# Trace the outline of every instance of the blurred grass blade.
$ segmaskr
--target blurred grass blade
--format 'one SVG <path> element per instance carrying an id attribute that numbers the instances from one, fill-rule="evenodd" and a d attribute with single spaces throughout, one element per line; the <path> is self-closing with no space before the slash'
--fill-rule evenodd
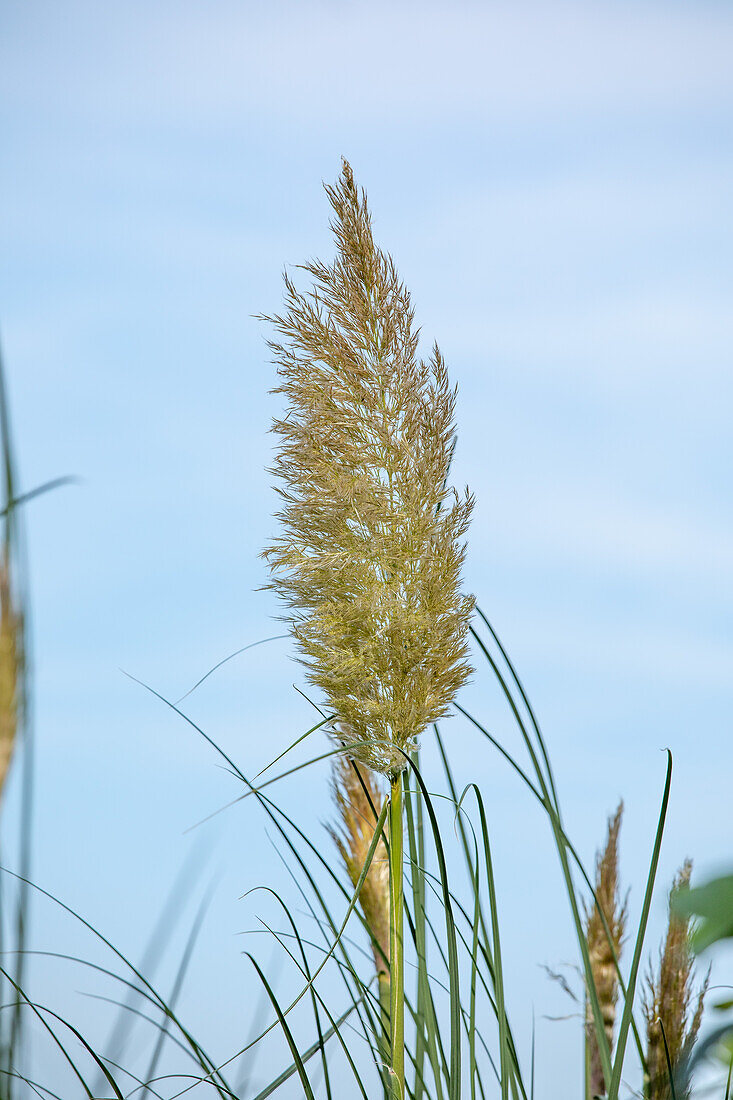
<path id="1" fill-rule="evenodd" d="M 16 496 L 9 498 L 6 504 L 0 511 L 0 519 L 8 516 L 17 508 L 46 493 L 67 485 L 79 484 L 81 480 L 69 474 L 52 479 Z"/>
<path id="2" fill-rule="evenodd" d="M 190 931 L 175 977 L 172 990 L 167 1003 L 169 1010 L 174 1009 L 180 995 L 193 951 L 207 911 L 210 904 L 212 895 L 211 890 L 202 900 Z M 165 1042 L 171 1017 L 170 1012 L 166 1012 L 162 1027 L 159 1032 L 145 1079 L 149 1081 L 153 1079 Z"/>

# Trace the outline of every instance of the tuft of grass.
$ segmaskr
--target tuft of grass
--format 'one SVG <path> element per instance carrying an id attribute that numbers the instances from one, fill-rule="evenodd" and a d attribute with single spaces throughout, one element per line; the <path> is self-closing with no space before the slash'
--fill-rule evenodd
<path id="1" fill-rule="evenodd" d="M 554 841 L 585 981 L 586 1094 L 619 1100 L 631 1035 L 648 1079 L 647 1100 L 681 1097 L 675 1071 L 688 1057 L 700 1025 L 704 988 L 693 1011 L 689 923 L 672 904 L 690 875 L 686 864 L 670 898 L 670 926 L 657 975 L 650 975 L 646 1008 L 650 1047 L 645 1052 L 635 1016 L 635 999 L 670 790 L 673 761 L 668 753 L 665 784 L 628 976 L 618 966 L 628 916 L 619 894 L 618 846 L 622 807 L 611 818 L 592 881 L 566 831 L 548 745 L 525 689 L 492 624 L 459 585 L 472 499 L 448 488 L 456 397 L 437 346 L 428 361 L 418 358 L 412 303 L 390 256 L 375 246 L 366 198 L 345 161 L 337 184 L 325 188 L 332 208 L 336 259 L 304 265 L 314 285 L 303 295 L 286 275 L 286 310 L 272 319 L 278 337 L 271 342 L 287 410 L 273 425 L 280 442 L 274 468 L 282 503 L 281 532 L 265 553 L 311 683 L 319 689 L 329 711 L 317 725 L 286 739 L 287 747 L 253 780 L 180 706 L 148 689 L 209 744 L 240 786 L 240 798 L 254 799 L 302 903 L 299 908 L 267 886 L 253 888 L 277 904 L 276 918 L 259 922 L 297 985 L 285 995 L 252 952 L 245 952 L 263 996 L 246 1040 L 222 1062 L 197 1041 L 178 1015 L 177 1004 L 208 899 L 196 916 L 168 998 L 89 923 L 42 889 L 114 956 L 110 967 L 73 960 L 112 980 L 122 1013 L 106 1055 L 99 1053 L 68 1020 L 29 999 L 21 983 L 23 921 L 18 924 L 17 970 L 0 969 L 12 1011 L 0 1067 L 9 1091 L 23 1077 L 16 1057 L 20 1020 L 32 1014 L 89 1098 L 94 1095 L 88 1074 L 116 1095 L 182 1096 L 202 1086 L 219 1097 L 264 1100 L 291 1082 L 309 1100 L 353 1096 L 368 1100 L 526 1100 L 535 1093 L 535 1049 L 523 1053 L 507 1009 L 511 979 L 502 955 L 500 884 L 493 871 L 491 810 L 476 783 L 457 784 L 438 721 L 456 709 L 494 747 L 544 811 Z M 25 691 L 24 606 L 13 586 L 17 532 L 16 495 L 3 390 L 0 403 L 6 464 L 5 557 L 0 557 L 0 740 L 4 712 L 14 742 Z M 341 857 L 335 861 L 271 795 L 275 782 L 329 758 L 338 819 L 329 828 Z M 453 698 L 471 672 L 469 636 L 514 719 L 528 763 L 522 763 Z M 118 1065 L 130 1021 L 150 1024 L 155 1039 L 140 1078 Z M 263 780 L 262 775 L 321 728 L 329 735 L 331 749 Z M 423 773 L 417 744 L 432 724 L 444 779 Z M 279 1040 L 285 1055 L 254 1082 L 254 1055 Z M 186 1057 L 183 1073 L 162 1073 L 163 1051 Z M 321 974 L 333 977 L 336 991 L 325 995 Z M 31 887 L 21 861 L 22 898 Z M 55 1095 L 35 1080 L 31 1088 Z"/>

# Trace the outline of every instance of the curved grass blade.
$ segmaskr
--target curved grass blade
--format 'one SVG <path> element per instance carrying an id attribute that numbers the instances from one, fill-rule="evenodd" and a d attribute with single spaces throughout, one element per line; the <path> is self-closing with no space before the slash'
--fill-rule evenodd
<path id="1" fill-rule="evenodd" d="M 550 789 L 552 793 L 556 809 L 559 816 L 559 802 L 557 796 L 553 773 L 543 735 L 533 708 L 516 670 L 494 628 L 478 604 L 475 609 L 489 631 L 497 646 L 515 684 L 529 716 L 536 734 L 541 753 L 547 770 L 547 777 Z M 475 632 L 474 637 L 478 638 Z"/>
<path id="2" fill-rule="evenodd" d="M 447 863 L 437 820 L 431 799 L 419 770 L 413 759 L 405 757 L 420 788 L 429 818 L 439 867 L 445 914 L 450 984 L 450 1071 L 448 1083 L 448 1095 L 451 1100 L 460 1100 L 461 1080 L 461 1042 L 460 1038 L 461 1024 L 460 985 L 456 931 L 448 882 Z"/>
<path id="3" fill-rule="evenodd" d="M 322 1064 L 328 1095 L 330 1096 L 330 1080 L 325 1053 L 325 1046 L 328 1036 L 335 1034 L 344 1053 L 364 1099 L 369 1100 L 348 1048 L 325 1002 L 316 989 L 312 988 L 312 992 L 318 1035 L 317 1043 L 322 1055 Z M 273 935 L 296 965 L 306 979 L 310 979 L 310 970 L 307 962 L 307 958 L 297 926 L 285 904 L 278 896 L 278 900 L 284 909 L 293 930 L 293 934 L 299 946 L 304 965 L 301 967 L 294 955 L 287 947 L 277 932 L 265 925 L 266 930 Z M 322 1032 L 316 1002 L 321 1006 L 332 1026 L 327 1035 Z M 349 1011 L 353 1010 L 353 1004 Z"/>
<path id="4" fill-rule="evenodd" d="M 562 834 L 566 846 L 585 883 L 598 910 L 610 949 L 622 997 L 626 998 L 626 983 L 620 968 L 619 960 L 603 909 L 599 902 L 594 886 L 575 847 L 563 829 Z M 493 745 L 522 780 L 549 816 L 554 812 L 546 799 L 517 762 L 488 730 L 472 715 L 459 704 L 454 702 L 455 708 Z M 631 1026 L 641 1066 L 646 1071 L 646 1057 L 640 1033 L 635 1019 L 632 1015 Z M 452 793 L 455 791 L 440 734 L 436 725 L 435 730 Z"/>
<path id="5" fill-rule="evenodd" d="M 219 1077 L 219 1084 L 215 1087 L 224 1089 L 227 1095 L 231 1095 L 231 1091 L 212 1061 L 183 1025 L 178 1017 L 170 1011 L 164 1000 L 152 985 L 128 959 L 106 937 L 74 910 L 48 891 L 29 880 L 24 879 L 28 886 L 51 901 L 85 927 L 118 958 L 137 978 L 153 997 L 157 1005 L 175 1024 L 195 1055 L 201 1068 Z M 0 867 L 0 870 L 18 880 L 21 876 L 5 867 Z"/>
<path id="6" fill-rule="evenodd" d="M 473 783 L 467 786 L 461 798 L 460 805 L 466 792 L 471 789 L 475 796 L 481 820 L 481 832 L 484 852 L 485 872 L 489 895 L 493 941 L 494 983 L 499 1031 L 502 1100 L 508 1100 L 509 1072 L 509 1049 L 501 948 L 498 921 L 498 910 L 487 822 L 483 799 L 477 785 Z M 478 850 L 477 853 L 477 876 L 478 874 Z"/>
<path id="7" fill-rule="evenodd" d="M 71 475 L 67 475 L 52 479 L 16 496 L 9 498 L 7 503 L 0 511 L 0 519 L 8 516 L 17 508 L 46 493 L 67 485 L 82 483 L 79 478 Z"/>
<path id="8" fill-rule="evenodd" d="M 302 965 L 296 960 L 285 944 L 281 942 L 277 934 L 262 920 L 264 927 L 280 942 L 282 947 L 293 960 L 304 977 L 310 984 L 311 976 L 307 954 L 296 923 L 287 905 L 276 891 L 268 887 L 259 887 L 275 898 L 283 910 L 291 927 L 299 949 Z M 319 1043 L 321 1051 L 321 1061 L 328 1100 L 331 1100 L 330 1078 L 326 1056 L 318 1004 L 320 998 L 315 989 L 311 984 L 310 989 L 311 1004 Z"/>
<path id="9" fill-rule="evenodd" d="M 405 802 L 413 907 L 414 941 L 418 963 L 416 1011 L 414 1017 L 416 1032 L 414 1100 L 421 1100 L 424 1090 L 424 1060 L 426 1053 L 430 1061 L 436 1091 L 435 1100 L 442 1100 L 441 1070 L 435 1038 L 437 1023 L 428 980 L 428 955 L 426 935 L 425 851 L 421 801 L 418 790 L 413 791 L 407 781 L 405 787 Z M 413 813 L 413 800 L 416 808 Z"/>
<path id="10" fill-rule="evenodd" d="M 157 961 L 161 958 L 165 944 L 169 941 L 185 904 L 198 878 L 202 866 L 200 845 L 191 851 L 180 869 L 151 934 L 139 965 L 140 972 L 151 978 Z M 155 1003 L 151 998 L 132 983 L 126 982 L 130 990 L 125 1003 L 120 1005 L 120 1012 L 106 1043 L 107 1059 L 118 1059 L 129 1036 L 134 1014 L 124 1010 L 131 1006 L 135 996 L 143 996 Z M 120 982 L 126 980 L 114 975 Z"/>
<path id="11" fill-rule="evenodd" d="M 671 1096 L 671 1100 L 677 1100 L 675 1084 L 675 1076 L 672 1065 L 667 1038 L 663 1023 L 660 1017 L 658 1021 L 662 1036 L 668 1075 L 668 1080 Z"/>
<path id="12" fill-rule="evenodd" d="M 374 1059 L 378 1064 L 381 1052 L 380 1041 L 384 1034 L 381 1007 L 378 999 L 362 981 L 346 949 L 346 944 L 355 945 L 344 933 L 338 945 L 343 959 L 335 958 L 352 1004 L 362 1025 L 363 1037 L 370 1047 Z M 324 954 L 330 942 L 330 936 L 337 935 L 337 928 L 322 894 L 304 861 L 287 836 L 282 833 L 305 876 L 324 915 L 324 921 L 319 919 L 310 901 L 289 864 L 275 844 L 274 847 L 307 907 L 308 913 L 323 934 L 326 946 L 302 941 Z M 372 933 L 358 908 L 356 912 L 367 932 Z M 360 1006 L 367 1013 L 368 1021 L 362 1021 Z M 367 958 L 371 958 L 370 954 L 357 945 L 357 950 L 363 953 Z M 342 887 L 343 896 L 348 900 L 349 892 Z M 374 1001 L 374 1013 L 370 1008 L 370 1001 Z M 355 982 L 356 990 L 352 990 L 351 981 Z"/>
<path id="13" fill-rule="evenodd" d="M 297 1064 L 295 1061 L 283 1071 L 259 1093 L 252 1100 L 265 1100 L 297 1072 Z M 324 1034 L 323 1039 L 324 1044 L 333 1034 L 335 1034 L 348 1017 L 355 1009 L 351 1005 L 332 1025 Z M 311 1057 L 318 1053 L 321 1048 L 321 1044 L 318 1040 L 305 1051 L 301 1053 L 300 1057 L 303 1064 L 307 1063 Z"/>
<path id="14" fill-rule="evenodd" d="M 253 956 L 248 954 L 247 956 L 252 963 L 268 995 L 288 1044 L 307 1100 L 315 1100 L 305 1067 L 286 1019 L 276 997 L 259 966 Z"/>
<path id="15" fill-rule="evenodd" d="M 10 1070 L 0 1069 L 0 1072 L 7 1077 L 21 1081 L 25 1084 L 38 1096 L 42 1098 L 44 1095 L 52 1098 L 52 1100 L 64 1100 L 64 1098 L 39 1082 L 32 1079 L 15 1070 Z"/>
<path id="16" fill-rule="evenodd" d="M 511 1055 L 511 1085 L 513 1096 L 517 1097 L 519 1090 L 525 1100 L 526 1094 L 512 1031 L 504 1006 L 503 987 L 503 978 L 498 979 L 494 961 L 494 955 L 498 941 L 498 922 L 496 923 L 497 939 L 494 943 L 493 951 L 489 948 L 487 927 L 482 908 L 479 907 L 479 919 L 483 941 L 482 950 L 495 991 L 499 980 L 502 988 L 501 1007 L 498 999 L 494 1003 L 487 988 L 487 993 L 496 1013 L 500 1029 L 500 1042 L 502 1042 L 502 1032 L 506 1040 L 507 1049 Z M 452 800 L 458 809 L 459 803 L 452 773 L 438 724 L 433 726 Z M 473 874 L 470 851 L 462 815 L 457 813 L 458 828 L 469 873 Z M 524 776 L 525 780 L 541 800 L 541 796 L 535 790 L 528 777 Z M 474 834 L 474 844 L 478 843 Z M 494 919 L 495 913 L 492 917 L 492 928 Z M 493 871 L 490 878 L 493 882 Z M 521 774 L 521 769 L 516 765 Z"/>
<path id="17" fill-rule="evenodd" d="M 45 1018 L 44 1013 L 49 1015 L 71 1031 L 81 1043 L 104 1074 L 108 1083 L 113 1089 L 117 1100 L 125 1100 L 114 1080 L 104 1065 L 91 1047 L 75 1027 L 49 1008 L 32 1002 L 4 968 L 0 967 L 0 972 L 15 988 L 24 1005 L 30 1009 L 53 1040 L 84 1089 L 89 1100 L 93 1100 L 93 1094 L 77 1065 L 53 1029 Z"/>
<path id="18" fill-rule="evenodd" d="M 182 1041 L 165 1027 L 165 1023 L 162 1023 L 133 1005 L 128 1004 L 115 998 L 89 992 L 83 992 L 81 996 L 108 1004 L 149 1024 L 159 1032 L 164 1032 L 165 1040 L 175 1046 L 188 1057 L 192 1056 L 191 1052 Z M 103 1055 L 103 1060 L 110 1064 L 119 1064 L 107 1055 Z M 94 1090 L 100 1092 L 99 1087 Z"/>
<path id="19" fill-rule="evenodd" d="M 288 638 L 290 634 L 282 634 L 284 635 L 273 636 L 255 641 L 244 646 L 230 654 L 218 662 L 211 668 L 186 692 L 180 698 L 175 701 L 177 705 L 181 703 L 187 698 L 212 675 L 220 668 L 229 661 L 251 649 L 276 640 L 280 640 Z"/>

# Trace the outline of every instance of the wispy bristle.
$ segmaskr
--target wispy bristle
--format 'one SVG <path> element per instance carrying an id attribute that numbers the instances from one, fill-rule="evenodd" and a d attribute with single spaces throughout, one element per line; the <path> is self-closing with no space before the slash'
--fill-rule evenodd
<path id="1" fill-rule="evenodd" d="M 668 1051 L 673 1075 L 690 1054 L 699 1030 L 707 987 L 707 977 L 695 999 L 693 955 L 690 944 L 690 920 L 673 911 L 672 900 L 677 891 L 689 885 L 692 868 L 692 862 L 687 859 L 676 876 L 669 897 L 669 915 L 667 933 L 660 955 L 657 974 L 650 969 L 644 1003 L 644 1010 L 647 1022 L 647 1052 L 648 1074 L 647 1100 L 671 1100 L 674 1094 L 678 1100 L 685 1100 L 690 1092 L 681 1090 L 682 1085 L 678 1081 L 673 1095 L 667 1060 Z"/>
<path id="2" fill-rule="evenodd" d="M 375 246 L 365 194 L 359 191 L 346 161 L 336 186 L 325 188 L 335 215 L 332 224 L 338 254 L 330 266 L 315 260 L 303 266 L 314 282 L 309 293 L 301 294 L 286 274 L 285 314 L 269 318 L 283 342 L 269 342 L 282 381 L 275 391 L 286 398 L 287 412 L 272 425 L 280 441 L 273 469 L 284 506 L 278 514 L 283 530 L 265 553 L 311 682 L 320 688 L 340 721 L 351 731 L 353 757 L 385 775 L 400 772 L 425 725 L 446 715 L 455 694 L 471 672 L 467 659 L 467 631 L 474 600 L 462 594 L 459 583 L 473 498 L 456 494 L 446 487 L 454 435 L 455 390 L 450 387 L 444 361 L 436 346 L 428 362 L 416 357 L 418 340 L 409 293 L 400 281 L 392 258 Z"/>
<path id="3" fill-rule="evenodd" d="M 595 890 L 597 901 L 586 913 L 586 933 L 591 967 L 609 1049 L 613 1049 L 618 983 L 614 954 L 619 958 L 626 924 L 627 908 L 620 900 L 618 853 L 618 842 L 623 813 L 623 802 L 619 802 L 615 815 L 608 820 L 606 841 L 603 851 L 597 854 L 596 865 Z M 586 1039 L 589 1067 L 591 1096 L 603 1095 L 605 1091 L 603 1071 L 592 1011 L 586 997 Z M 607 932 L 601 913 L 607 926 Z"/>

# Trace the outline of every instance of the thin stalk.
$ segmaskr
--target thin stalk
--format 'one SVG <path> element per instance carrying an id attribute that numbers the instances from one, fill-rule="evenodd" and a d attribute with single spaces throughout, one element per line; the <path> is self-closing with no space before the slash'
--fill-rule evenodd
<path id="1" fill-rule="evenodd" d="M 380 1037 L 380 1045 L 384 1050 L 384 1054 L 388 1059 L 389 1053 L 386 1047 L 386 1040 L 390 1033 L 391 986 L 390 979 L 390 975 L 384 971 L 380 971 L 378 975 L 378 997 L 381 1017 L 382 1033 Z"/>
<path id="2" fill-rule="evenodd" d="M 399 773 L 391 778 L 389 830 L 390 900 L 390 1007 L 392 1090 L 395 1100 L 403 1100 L 405 1093 L 404 1047 L 404 968 L 403 935 L 404 902 L 403 893 L 403 801 L 402 778 Z"/>

